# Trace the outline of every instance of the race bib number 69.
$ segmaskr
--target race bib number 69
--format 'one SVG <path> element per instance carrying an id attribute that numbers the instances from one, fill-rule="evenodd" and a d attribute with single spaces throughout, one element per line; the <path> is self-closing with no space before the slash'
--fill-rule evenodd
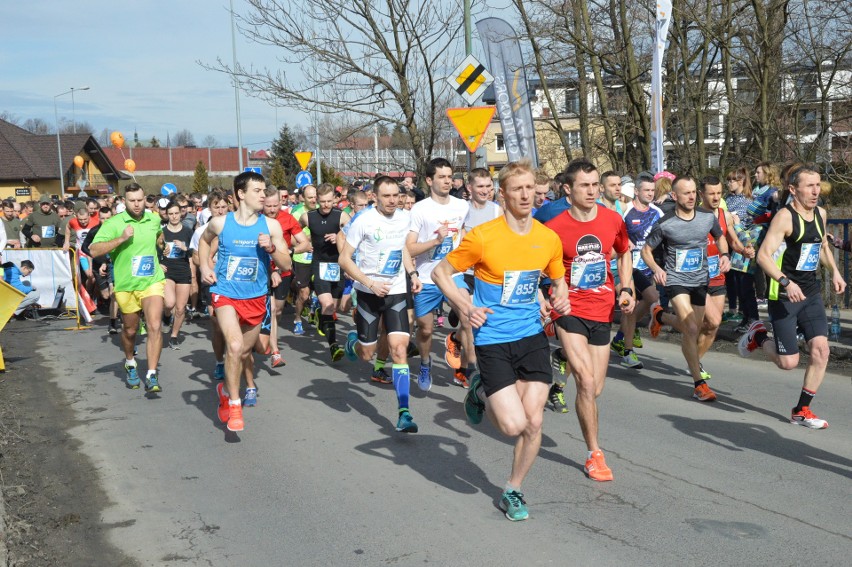
<path id="1" fill-rule="evenodd" d="M 154 255 L 147 255 L 145 256 L 135 256 L 132 258 L 131 271 L 133 277 L 150 277 L 154 275 L 155 272 Z"/>

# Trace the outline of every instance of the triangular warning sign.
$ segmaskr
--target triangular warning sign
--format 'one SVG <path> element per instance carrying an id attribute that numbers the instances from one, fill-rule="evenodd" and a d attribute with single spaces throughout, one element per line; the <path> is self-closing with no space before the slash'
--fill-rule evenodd
<path id="1" fill-rule="evenodd" d="M 456 129 L 470 152 L 475 152 L 480 144 L 489 124 L 493 117 L 496 110 L 496 106 L 482 106 L 480 107 L 452 108 L 447 109 L 447 114 L 449 119 Z"/>
<path id="2" fill-rule="evenodd" d="M 312 157 L 313 153 L 308 151 L 298 151 L 293 153 L 294 154 L 302 170 L 307 170 L 308 165 Z"/>

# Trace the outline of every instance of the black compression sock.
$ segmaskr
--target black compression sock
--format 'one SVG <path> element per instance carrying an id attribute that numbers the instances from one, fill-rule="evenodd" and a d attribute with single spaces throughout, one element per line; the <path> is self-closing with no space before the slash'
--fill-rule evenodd
<path id="1" fill-rule="evenodd" d="M 797 405 L 794 409 L 794 412 L 799 412 L 804 407 L 810 406 L 816 393 L 803 388 Z"/>

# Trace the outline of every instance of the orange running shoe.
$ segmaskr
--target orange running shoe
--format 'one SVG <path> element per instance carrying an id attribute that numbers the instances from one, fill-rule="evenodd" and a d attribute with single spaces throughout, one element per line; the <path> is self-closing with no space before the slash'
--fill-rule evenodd
<path id="1" fill-rule="evenodd" d="M 710 388 L 706 383 L 696 386 L 692 397 L 702 402 L 711 402 L 716 401 L 717 397 L 716 395 Z"/>
<path id="2" fill-rule="evenodd" d="M 602 451 L 596 450 L 586 462 L 583 470 L 590 479 L 601 482 L 613 480 L 613 475 L 611 470 L 606 464 Z"/>
<path id="3" fill-rule="evenodd" d="M 453 383 L 465 389 L 469 389 L 469 381 L 467 376 L 459 369 L 454 372 Z"/>
<path id="4" fill-rule="evenodd" d="M 651 308 L 651 317 L 649 325 L 649 331 L 652 338 L 657 338 L 662 328 L 662 324 L 658 320 L 658 313 L 662 313 L 664 311 L 662 307 L 657 303 Z"/>
<path id="5" fill-rule="evenodd" d="M 274 351 L 271 358 L 271 367 L 275 368 L 281 366 L 285 366 L 286 362 L 281 355 L 279 351 Z"/>
<path id="6" fill-rule="evenodd" d="M 243 413 L 241 404 L 229 406 L 229 418 L 227 424 L 227 428 L 229 431 L 236 432 L 243 431 L 244 427 Z"/>
<path id="7" fill-rule="evenodd" d="M 228 421 L 230 413 L 229 406 L 229 397 L 224 394 L 224 383 L 220 382 L 216 388 L 218 399 L 218 411 L 217 411 L 220 422 L 224 423 Z"/>
<path id="8" fill-rule="evenodd" d="M 447 335 L 445 341 L 446 351 L 444 356 L 446 364 L 451 368 L 457 370 L 461 368 L 461 342 L 456 339 L 454 331 Z"/>

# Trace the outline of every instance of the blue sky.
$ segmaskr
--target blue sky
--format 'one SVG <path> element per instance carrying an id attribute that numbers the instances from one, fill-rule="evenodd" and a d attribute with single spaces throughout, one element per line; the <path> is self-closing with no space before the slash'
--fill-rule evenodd
<path id="1" fill-rule="evenodd" d="M 185 128 L 193 133 L 197 144 L 207 135 L 214 135 L 221 145 L 237 145 L 234 91 L 227 75 L 203 69 L 196 61 L 215 63 L 218 56 L 230 64 L 232 57 L 228 0 L 170 0 L 120 1 L 86 0 L 76 3 L 57 0 L 34 0 L 30 2 L 1 2 L 0 10 L 3 32 L 0 36 L 0 111 L 8 111 L 23 121 L 29 118 L 40 118 L 54 125 L 54 96 L 75 87 L 89 86 L 91 90 L 74 93 L 76 120 L 89 122 L 98 133 L 104 128 L 120 131 L 130 140 L 135 128 L 143 141 L 155 136 L 161 139 Z M 243 144 L 250 149 L 268 148 L 276 132 L 276 112 L 272 105 L 240 94 Z M 242 63 L 273 63 L 274 50 L 248 42 L 237 33 L 237 56 Z M 278 123 L 307 124 L 307 117 L 291 110 L 278 109 Z M 71 94 L 56 98 L 60 118 L 72 119 Z M 235 11 L 239 11 L 242 1 L 234 0 Z"/>
<path id="2" fill-rule="evenodd" d="M 232 59 L 229 0 L 84 0 L 74 3 L 63 0 L 33 0 L 29 2 L 0 1 L 0 19 L 3 23 L 0 46 L 0 112 L 7 111 L 21 120 L 40 118 L 54 126 L 54 96 L 70 89 L 88 86 L 91 90 L 74 93 L 76 120 L 91 123 L 97 136 L 104 128 L 121 131 L 129 141 L 137 130 L 142 141 L 156 136 L 161 140 L 182 129 L 190 130 L 199 144 L 206 135 L 213 135 L 221 145 L 237 145 L 234 90 L 227 75 L 202 68 L 197 61 L 214 64 L 219 57 L 230 65 Z M 284 107 L 277 110 L 268 103 L 240 93 L 243 144 L 251 150 L 269 147 L 281 124 L 308 125 L 307 115 Z M 243 66 L 276 67 L 275 49 L 251 43 L 237 32 L 237 56 Z M 56 98 L 60 118 L 72 119 L 71 94 Z M 236 13 L 246 10 L 243 0 L 233 0 Z M 488 11 L 505 0 L 492 0 L 483 7 Z M 474 39 L 476 53 L 480 42 Z"/>

